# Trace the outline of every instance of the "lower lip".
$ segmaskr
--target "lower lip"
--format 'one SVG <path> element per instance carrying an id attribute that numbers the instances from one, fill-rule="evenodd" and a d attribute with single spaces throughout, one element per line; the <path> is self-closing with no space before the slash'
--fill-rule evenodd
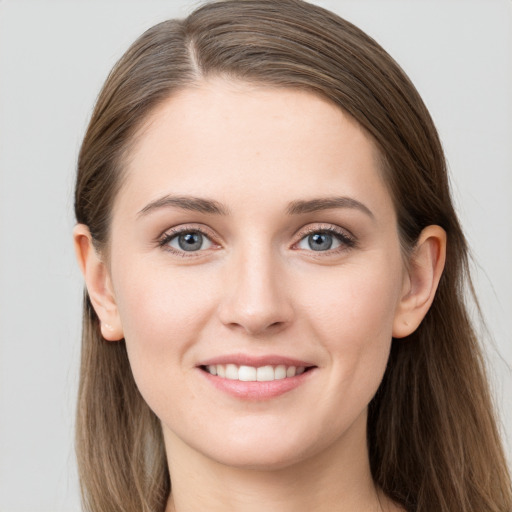
<path id="1" fill-rule="evenodd" d="M 199 368 L 199 370 L 209 382 L 211 384 L 218 389 L 230 395 L 240 399 L 249 400 L 267 400 L 279 396 L 297 388 L 308 380 L 314 371 L 314 367 L 299 375 L 271 381 L 253 381 L 249 382 L 236 380 L 232 380 L 215 376 Z"/>

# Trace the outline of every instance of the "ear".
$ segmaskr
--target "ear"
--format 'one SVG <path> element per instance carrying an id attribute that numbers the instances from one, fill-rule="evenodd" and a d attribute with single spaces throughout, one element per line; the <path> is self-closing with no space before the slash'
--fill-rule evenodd
<path id="1" fill-rule="evenodd" d="M 92 242 L 92 238 L 88 227 L 83 224 L 77 224 L 73 230 L 73 234 L 75 250 L 78 263 L 84 277 L 90 300 L 100 321 L 102 336 L 109 341 L 116 341 L 121 340 L 124 336 L 114 294 L 111 279 L 106 265 L 96 250 Z"/>
<path id="2" fill-rule="evenodd" d="M 400 302 L 396 311 L 393 326 L 393 337 L 402 338 L 411 334 L 416 330 L 427 313 L 433 301 L 444 267 L 446 255 L 446 232 L 440 226 L 432 225 L 427 227 L 422 231 L 409 260 L 409 264 Z"/>

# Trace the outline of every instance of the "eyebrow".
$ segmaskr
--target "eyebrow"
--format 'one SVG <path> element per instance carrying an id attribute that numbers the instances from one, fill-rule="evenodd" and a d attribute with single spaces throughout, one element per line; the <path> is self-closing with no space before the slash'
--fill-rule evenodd
<path id="1" fill-rule="evenodd" d="M 171 207 L 208 214 L 227 215 L 228 211 L 225 207 L 218 202 L 214 200 L 189 196 L 175 196 L 167 195 L 151 202 L 138 212 L 137 216 L 144 216 L 158 209 Z"/>
<path id="2" fill-rule="evenodd" d="M 287 209 L 287 213 L 291 215 L 297 215 L 315 212 L 323 210 L 341 208 L 357 209 L 374 219 L 375 217 L 371 210 L 364 204 L 352 198 L 343 196 L 333 196 L 335 197 L 320 198 L 308 200 L 297 200 L 290 203 Z"/>
<path id="3" fill-rule="evenodd" d="M 200 213 L 220 215 L 229 215 L 229 210 L 220 203 L 214 200 L 190 196 L 175 196 L 167 195 L 151 202 L 138 212 L 137 216 L 145 216 L 154 211 L 159 209 L 172 207 L 190 211 L 195 211 Z M 374 220 L 374 215 L 369 208 L 362 203 L 352 198 L 343 196 L 333 196 L 335 197 L 318 198 L 307 200 L 298 200 L 290 202 L 287 208 L 287 214 L 292 215 L 298 215 L 330 209 L 347 208 L 360 210 Z"/>

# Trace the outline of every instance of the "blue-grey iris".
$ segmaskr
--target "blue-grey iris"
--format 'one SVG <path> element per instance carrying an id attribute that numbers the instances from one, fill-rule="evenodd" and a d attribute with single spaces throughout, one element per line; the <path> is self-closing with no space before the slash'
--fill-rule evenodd
<path id="1" fill-rule="evenodd" d="M 329 250 L 333 243 L 333 236 L 327 233 L 316 233 L 308 236 L 308 244 L 311 249 L 315 251 L 322 251 Z"/>
<path id="2" fill-rule="evenodd" d="M 202 234 L 195 232 L 197 233 L 188 233 L 179 235 L 178 240 L 178 244 L 181 249 L 185 251 L 195 251 L 200 249 L 203 243 L 203 238 Z"/>

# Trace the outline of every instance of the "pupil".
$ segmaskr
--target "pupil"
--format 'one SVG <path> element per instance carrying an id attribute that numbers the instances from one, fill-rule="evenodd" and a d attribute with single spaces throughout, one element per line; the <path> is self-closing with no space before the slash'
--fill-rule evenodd
<path id="1" fill-rule="evenodd" d="M 317 233 L 309 236 L 308 243 L 311 249 L 317 251 L 327 250 L 331 248 L 333 242 L 332 235 L 325 233 Z"/>
<path id="2" fill-rule="evenodd" d="M 178 241 L 179 245 L 182 250 L 189 251 L 194 251 L 200 249 L 202 244 L 202 235 L 199 233 L 187 233 L 179 236 Z"/>

